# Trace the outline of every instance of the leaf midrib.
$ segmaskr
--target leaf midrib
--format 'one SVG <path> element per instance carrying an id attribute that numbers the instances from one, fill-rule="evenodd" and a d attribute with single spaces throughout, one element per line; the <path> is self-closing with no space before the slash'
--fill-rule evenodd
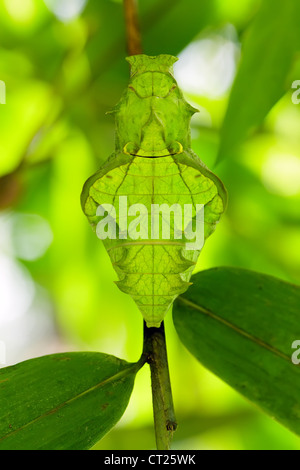
<path id="1" fill-rule="evenodd" d="M 44 418 L 52 414 L 61 409 L 65 406 L 87 394 L 95 390 L 96 389 L 106 385 L 111 382 L 117 381 L 133 372 L 138 370 L 137 363 L 127 367 L 119 372 L 97 384 L 80 393 L 69 399 L 52 409 L 47 411 L 34 419 L 23 425 L 11 432 L 5 435 L 0 438 L 0 442 L 13 435 L 21 431 L 27 427 Z"/>
<path id="2" fill-rule="evenodd" d="M 244 337 L 252 341 L 258 345 L 280 357 L 290 362 L 291 361 L 290 357 L 285 354 L 279 350 L 275 348 L 269 344 L 261 340 L 255 336 L 247 332 L 238 326 L 234 324 L 214 313 L 208 309 L 204 307 L 198 305 L 191 301 L 187 299 L 182 297 L 178 297 L 178 301 L 204 314 L 221 323 L 234 331 Z"/>

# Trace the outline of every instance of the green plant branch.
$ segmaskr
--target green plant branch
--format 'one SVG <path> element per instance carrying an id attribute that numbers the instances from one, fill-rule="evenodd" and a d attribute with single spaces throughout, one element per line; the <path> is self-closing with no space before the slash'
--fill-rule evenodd
<path id="1" fill-rule="evenodd" d="M 172 393 L 169 373 L 165 335 L 164 324 L 162 321 L 160 328 L 148 328 L 144 321 L 144 344 L 143 355 L 150 366 L 153 407 L 154 421 L 157 450 L 169 450 L 173 434 L 177 427 L 173 403 Z"/>

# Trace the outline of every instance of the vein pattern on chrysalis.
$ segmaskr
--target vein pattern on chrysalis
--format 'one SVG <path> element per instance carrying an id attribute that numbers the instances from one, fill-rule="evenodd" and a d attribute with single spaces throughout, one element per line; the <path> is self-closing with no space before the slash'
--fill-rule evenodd
<path id="1" fill-rule="evenodd" d="M 138 55 L 127 58 L 131 68 L 130 82 L 119 102 L 112 111 L 115 117 L 116 133 L 115 151 L 94 176 L 88 179 L 84 186 L 81 198 L 83 210 L 94 229 L 103 241 L 119 279 L 116 283 L 122 291 L 132 296 L 149 327 L 159 327 L 166 314 L 176 297 L 188 289 L 190 278 L 204 242 L 214 230 L 226 205 L 226 190 L 218 177 L 211 172 L 191 149 L 190 130 L 190 119 L 197 110 L 186 102 L 173 76 L 173 64 L 178 59 L 169 55 L 150 56 Z M 199 220 L 200 208 L 204 208 L 202 215 L 203 244 L 198 244 Z"/>

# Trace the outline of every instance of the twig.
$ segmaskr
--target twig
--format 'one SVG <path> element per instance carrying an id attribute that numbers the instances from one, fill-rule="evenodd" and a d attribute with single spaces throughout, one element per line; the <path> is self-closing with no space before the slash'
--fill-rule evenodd
<path id="1" fill-rule="evenodd" d="M 136 0 L 124 0 L 124 4 L 125 18 L 127 34 L 127 50 L 129 55 L 136 55 L 142 53 L 141 36 L 138 21 L 137 4 Z"/>
<path id="2" fill-rule="evenodd" d="M 153 406 L 154 422 L 157 450 L 169 450 L 174 431 L 176 430 L 177 426 L 174 410 L 171 386 L 169 373 L 164 326 L 162 321 L 160 328 L 147 328 L 144 321 L 144 349 L 143 354 L 150 366 Z"/>

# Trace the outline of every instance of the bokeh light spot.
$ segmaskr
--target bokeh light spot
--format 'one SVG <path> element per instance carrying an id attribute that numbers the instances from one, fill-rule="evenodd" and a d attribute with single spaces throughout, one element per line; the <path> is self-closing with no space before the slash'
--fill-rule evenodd
<path id="1" fill-rule="evenodd" d="M 81 14 L 86 4 L 86 0 L 44 0 L 48 8 L 54 13 L 57 18 L 63 22 L 67 22 L 72 20 Z"/>
<path id="2" fill-rule="evenodd" d="M 26 23 L 31 22 L 36 12 L 35 4 L 33 0 L 4 0 L 5 7 L 12 19 L 19 23 Z"/>
<path id="3" fill-rule="evenodd" d="M 218 34 L 213 34 L 206 38 L 197 40 L 188 45 L 178 56 L 180 60 L 175 65 L 176 77 L 179 85 L 184 91 L 188 91 L 197 95 L 205 96 L 215 99 L 221 97 L 228 91 L 232 84 L 235 75 L 237 62 L 239 55 L 239 49 L 238 45 L 235 41 L 235 31 L 233 25 L 227 25 L 226 29 Z"/>
<path id="4" fill-rule="evenodd" d="M 294 196 L 300 194 L 300 159 L 296 156 L 291 154 L 275 153 L 271 153 L 266 160 L 262 167 L 262 179 L 265 186 L 270 192 L 283 196 Z"/>

